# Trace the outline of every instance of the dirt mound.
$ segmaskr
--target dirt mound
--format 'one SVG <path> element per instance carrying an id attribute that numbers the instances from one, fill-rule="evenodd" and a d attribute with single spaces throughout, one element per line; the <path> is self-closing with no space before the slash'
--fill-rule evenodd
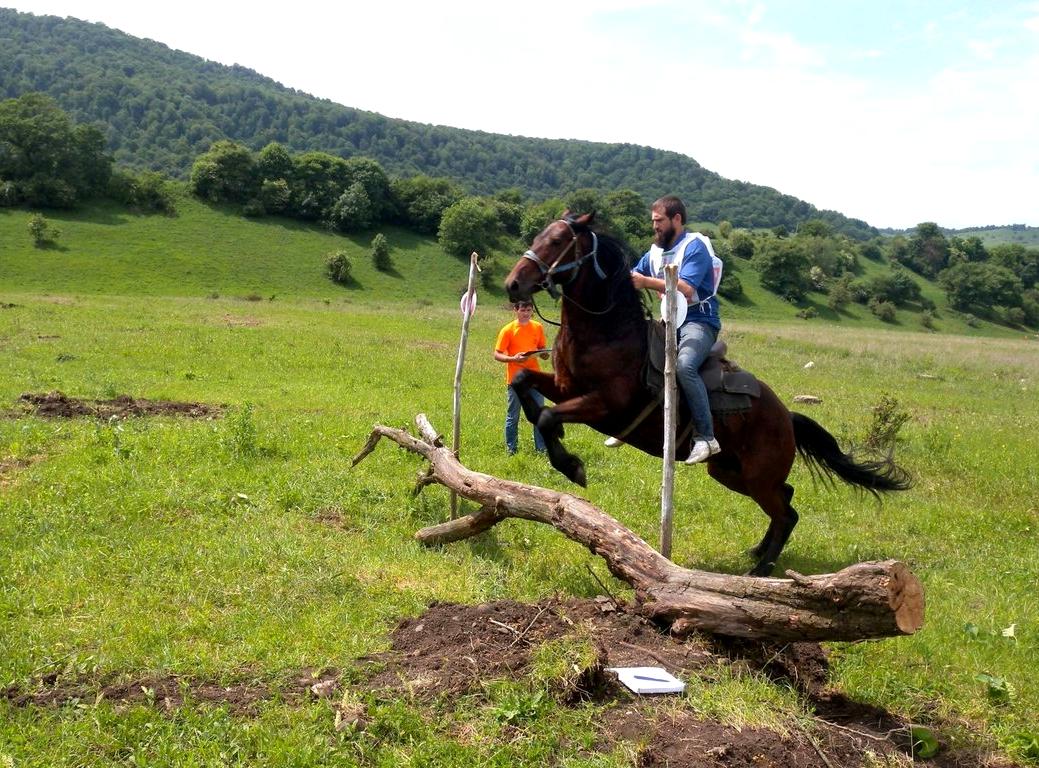
<path id="1" fill-rule="evenodd" d="M 192 418 L 213 418 L 222 414 L 223 408 L 200 403 L 138 399 L 125 394 L 110 400 L 88 400 L 69 397 L 63 393 L 57 391 L 43 394 L 26 393 L 20 396 L 19 402 L 34 414 L 46 418 L 70 418 L 86 416 L 104 419 L 144 416 L 176 415 Z"/>
<path id="2" fill-rule="evenodd" d="M 660 666 L 688 680 L 697 674 L 710 682 L 720 667 L 740 665 L 790 685 L 801 694 L 816 716 L 810 731 L 791 721 L 785 734 L 761 728 L 734 728 L 674 707 L 675 698 L 634 696 L 608 673 L 595 701 L 608 706 L 599 721 L 600 745 L 605 750 L 622 741 L 641 743 L 638 766 L 761 768 L 769 766 L 818 766 L 822 768 L 859 768 L 865 765 L 910 765 L 909 722 L 882 709 L 857 702 L 827 688 L 828 664 L 825 650 L 817 643 L 778 644 L 723 640 L 702 637 L 674 638 L 648 621 L 605 598 L 593 600 L 553 600 L 531 605 L 505 601 L 481 605 L 433 604 L 422 616 L 403 620 L 392 634 L 392 649 L 380 657 L 385 666 L 367 682 L 367 687 L 404 692 L 427 702 L 440 695 L 480 691 L 481 681 L 520 677 L 530 668 L 532 652 L 543 643 L 570 635 L 580 626 L 596 642 L 602 666 Z M 1010 764 L 977 752 L 947 749 L 927 762 L 939 768 L 978 766 L 1012 768 Z"/>

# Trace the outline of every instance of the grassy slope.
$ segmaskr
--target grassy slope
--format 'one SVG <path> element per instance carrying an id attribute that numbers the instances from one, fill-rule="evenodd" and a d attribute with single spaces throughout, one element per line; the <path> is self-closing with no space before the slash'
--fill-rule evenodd
<path id="1" fill-rule="evenodd" d="M 122 424 L 54 423 L 26 417 L 0 420 L 0 461 L 28 463 L 0 480 L 0 687 L 44 674 L 135 674 L 145 671 L 270 680 L 299 667 L 347 667 L 356 656 L 385 648 L 387 627 L 433 600 L 533 599 L 557 592 L 591 596 L 600 591 L 585 564 L 609 578 L 597 560 L 550 529 L 515 522 L 470 543 L 428 552 L 409 542 L 412 531 L 444 516 L 446 495 L 433 488 L 415 500 L 408 493 L 419 461 L 385 446 L 352 472 L 345 467 L 374 422 L 406 425 L 419 410 L 447 430 L 459 318 L 453 298 L 466 270 L 421 240 L 394 254 L 407 279 L 375 274 L 367 260 L 367 237 L 354 242 L 293 225 L 246 222 L 185 201 L 177 219 L 137 218 L 109 208 L 85 217 L 56 217 L 64 250 L 41 252 L 27 245 L 23 211 L 0 211 L 0 301 L 17 305 L 0 311 L 0 407 L 9 407 L 21 392 L 60 389 L 82 398 L 129 394 L 232 404 L 231 416 L 219 421 L 135 420 Z M 824 399 L 811 414 L 843 440 L 862 440 L 881 392 L 894 394 L 912 416 L 898 450 L 918 487 L 882 505 L 812 483 L 799 464 L 792 479 L 802 520 L 780 565 L 803 572 L 831 571 L 856 560 L 893 557 L 909 561 L 928 589 L 928 627 L 914 638 L 836 647 L 835 684 L 853 696 L 922 718 L 965 719 L 1012 750 L 1039 731 L 1035 539 L 1039 416 L 1033 404 L 1039 368 L 1033 342 L 891 331 L 865 315 L 831 323 L 793 321 L 791 308 L 749 286 L 753 304 L 731 309 L 726 333 L 737 359 L 772 384 L 786 401 L 805 392 Z M 559 711 L 525 742 L 496 731 L 481 704 L 470 704 L 479 736 L 463 745 L 436 728 L 410 743 L 387 741 L 361 760 L 348 734 L 330 738 L 327 704 L 294 707 L 271 702 L 254 723 L 199 705 L 170 720 L 140 706 L 124 712 L 104 704 L 56 711 L 22 711 L 0 702 L 0 753 L 27 765 L 106 764 L 122 761 L 219 762 L 221 749 L 264 764 L 309 765 L 341 760 L 375 764 L 443 752 L 441 764 L 487 761 L 542 765 L 544 749 L 583 765 L 569 750 L 589 733 L 576 714 Z M 500 444 L 502 372 L 487 351 L 507 314 L 486 299 L 473 321 L 466 372 L 464 460 L 481 471 L 572 490 L 535 455 L 506 459 Z M 748 566 L 740 551 L 760 536 L 765 520 L 752 505 L 712 484 L 701 471 L 678 473 L 675 561 L 735 573 Z M 592 484 L 586 496 L 653 542 L 659 510 L 657 462 L 632 451 L 606 451 L 595 433 L 577 427 L 567 432 L 568 445 L 588 461 Z M 323 253 L 344 245 L 355 254 L 360 291 L 335 288 L 320 275 Z M 1008 705 L 988 699 L 977 673 L 1004 677 L 1015 689 Z M 414 717 L 406 706 L 376 715 L 389 730 Z M 318 522 L 330 509 L 343 518 L 341 529 Z M 252 292 L 275 301 L 242 302 Z"/>
<path id="2" fill-rule="evenodd" d="M 371 234 L 343 237 L 294 220 L 274 219 L 246 220 L 226 210 L 213 208 L 186 196 L 179 197 L 176 217 L 136 216 L 115 205 L 96 206 L 80 212 L 47 212 L 46 217 L 62 231 L 55 248 L 35 249 L 27 233 L 28 211 L 0 208 L 0 290 L 82 294 L 208 296 L 303 298 L 375 304 L 439 301 L 464 290 L 468 267 L 445 256 L 433 241 L 393 227 L 383 229 L 394 249 L 395 273 L 385 274 L 373 269 L 370 258 Z M 810 293 L 807 300 L 819 317 L 805 322 L 796 317 L 798 309 L 760 287 L 756 272 L 744 261 L 727 265 L 729 274 L 738 274 L 746 292 L 739 301 L 726 303 L 725 317 L 731 320 L 782 322 L 912 330 L 921 330 L 919 307 L 900 308 L 894 323 L 881 323 L 865 306 L 852 304 L 838 314 L 827 308 L 825 294 Z M 978 329 L 968 326 L 960 313 L 948 309 L 943 292 L 934 284 L 916 276 L 924 292 L 939 308 L 935 325 L 940 333 L 1021 337 L 1018 332 L 983 321 Z M 345 249 L 354 261 L 354 284 L 344 289 L 329 282 L 322 273 L 326 253 Z M 865 278 L 888 270 L 886 265 L 862 259 Z M 542 302 L 548 316 L 555 316 L 547 299 Z"/>

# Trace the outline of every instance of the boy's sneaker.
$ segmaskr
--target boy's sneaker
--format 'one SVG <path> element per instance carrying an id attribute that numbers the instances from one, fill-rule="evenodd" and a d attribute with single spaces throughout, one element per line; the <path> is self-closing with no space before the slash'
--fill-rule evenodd
<path id="1" fill-rule="evenodd" d="M 707 440 L 697 439 L 694 443 L 688 457 L 685 462 L 688 466 L 702 462 L 711 456 L 719 453 L 721 449 L 716 439 Z"/>
<path id="2" fill-rule="evenodd" d="M 616 448 L 625 445 L 623 441 L 613 436 L 607 438 L 604 442 L 604 446 L 611 448 Z"/>

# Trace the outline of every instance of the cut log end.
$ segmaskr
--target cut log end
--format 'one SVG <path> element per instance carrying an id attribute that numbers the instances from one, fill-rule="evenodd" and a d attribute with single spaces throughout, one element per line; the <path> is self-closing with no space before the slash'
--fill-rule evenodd
<path id="1" fill-rule="evenodd" d="M 890 592 L 890 605 L 893 611 L 896 625 L 900 631 L 907 635 L 914 633 L 923 626 L 925 609 L 924 594 L 921 582 L 908 568 L 904 563 L 898 562 L 892 566 L 889 586 Z"/>

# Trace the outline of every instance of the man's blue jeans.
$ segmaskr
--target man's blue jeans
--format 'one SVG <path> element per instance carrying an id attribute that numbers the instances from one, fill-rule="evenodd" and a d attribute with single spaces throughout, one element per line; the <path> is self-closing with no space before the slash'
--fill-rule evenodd
<path id="1" fill-rule="evenodd" d="M 698 372 L 699 367 L 707 357 L 717 337 L 717 331 L 711 326 L 697 322 L 688 322 L 678 328 L 678 347 L 676 369 L 676 378 L 690 409 L 694 424 L 694 436 L 708 440 L 714 439 L 713 422 L 706 388 Z"/>
<path id="2" fill-rule="evenodd" d="M 507 409 L 505 423 L 505 441 L 508 452 L 513 455 L 518 450 L 518 428 L 521 411 L 520 399 L 510 385 L 507 389 Z M 535 450 L 539 452 L 545 451 L 544 441 L 536 426 L 533 431 Z M 543 406 L 544 398 L 540 393 L 532 389 L 530 394 L 539 406 Z"/>

